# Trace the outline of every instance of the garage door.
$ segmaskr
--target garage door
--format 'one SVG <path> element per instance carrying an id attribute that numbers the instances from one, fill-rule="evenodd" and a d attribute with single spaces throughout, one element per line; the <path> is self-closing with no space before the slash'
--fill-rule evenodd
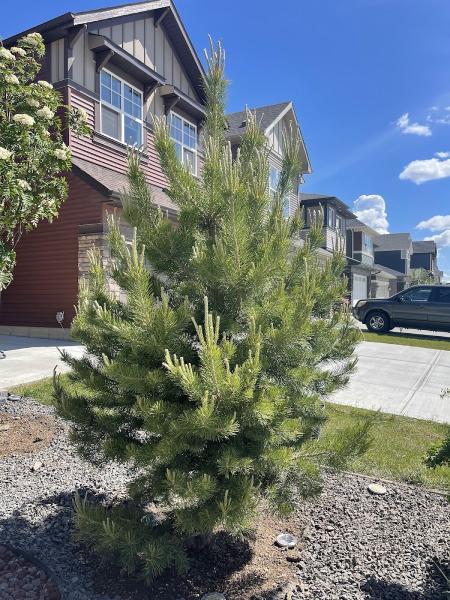
<path id="1" fill-rule="evenodd" d="M 362 275 L 353 274 L 352 297 L 352 305 L 355 305 L 358 300 L 367 298 L 367 277 Z"/>

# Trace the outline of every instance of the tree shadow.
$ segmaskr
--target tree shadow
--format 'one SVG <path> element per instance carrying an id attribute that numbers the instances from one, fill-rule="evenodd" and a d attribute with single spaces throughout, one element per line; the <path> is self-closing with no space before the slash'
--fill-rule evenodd
<path id="1" fill-rule="evenodd" d="M 372 600 L 448 600 L 450 597 L 450 568 L 448 560 L 441 560 L 434 558 L 429 561 L 426 580 L 423 584 L 422 591 L 411 591 L 401 584 L 389 582 L 380 578 L 375 577 L 371 577 L 361 586 L 361 590 L 367 594 L 365 598 Z"/>
<path id="2" fill-rule="evenodd" d="M 28 504 L 26 510 L 20 509 L 7 518 L 0 520 L 0 540 L 14 548 L 28 552 L 44 564 L 61 591 L 62 597 L 70 597 L 74 590 L 87 598 L 94 598 L 93 591 L 100 597 L 108 597 L 126 600 L 175 600 L 179 598 L 186 600 L 201 598 L 206 592 L 227 590 L 227 594 L 237 598 L 252 598 L 252 591 L 259 600 L 269 600 L 277 589 L 258 592 L 263 583 L 259 574 L 250 570 L 239 576 L 239 572 L 252 560 L 253 552 L 249 541 L 233 537 L 223 532 L 217 533 L 208 547 L 200 550 L 189 550 L 190 570 L 185 576 L 168 571 L 153 581 L 151 586 L 127 576 L 111 562 L 104 563 L 86 546 L 76 540 L 73 522 L 73 491 L 65 491 Z M 88 494 L 90 501 L 108 504 L 108 497 L 88 488 L 79 488 L 80 497 Z M 47 513 L 42 518 L 38 515 L 43 512 Z"/>

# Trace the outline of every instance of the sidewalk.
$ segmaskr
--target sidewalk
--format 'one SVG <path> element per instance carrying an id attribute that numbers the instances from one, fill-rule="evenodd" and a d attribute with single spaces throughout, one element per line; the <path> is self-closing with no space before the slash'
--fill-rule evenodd
<path id="1" fill-rule="evenodd" d="M 0 391 L 7 391 L 14 386 L 52 376 L 54 367 L 58 365 L 58 372 L 67 372 L 67 367 L 62 363 L 58 348 L 67 350 L 75 355 L 82 355 L 83 347 L 74 342 L 66 340 L 59 340 L 0 335 L 0 350 L 5 351 L 6 359 L 0 359 Z"/>
<path id="2" fill-rule="evenodd" d="M 368 342 L 362 342 L 357 350 L 359 359 L 356 373 L 351 377 L 349 385 L 331 398 L 332 402 L 394 414 L 442 422 L 450 424 L 450 396 L 442 397 L 442 393 L 446 388 L 450 388 L 450 352 L 446 351 L 400 345 Z"/>

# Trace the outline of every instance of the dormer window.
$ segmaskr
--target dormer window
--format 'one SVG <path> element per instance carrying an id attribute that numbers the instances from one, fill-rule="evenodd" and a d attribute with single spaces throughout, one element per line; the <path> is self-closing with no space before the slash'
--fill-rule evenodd
<path id="1" fill-rule="evenodd" d="M 172 111 L 170 114 L 170 136 L 175 146 L 176 153 L 179 159 L 188 169 L 193 175 L 197 175 L 197 127 L 193 124 Z"/>
<path id="2" fill-rule="evenodd" d="M 142 118 L 143 106 L 143 96 L 141 92 L 126 82 L 106 70 L 101 70 L 101 132 L 105 135 L 125 144 L 141 146 L 143 142 L 143 122 Z"/>

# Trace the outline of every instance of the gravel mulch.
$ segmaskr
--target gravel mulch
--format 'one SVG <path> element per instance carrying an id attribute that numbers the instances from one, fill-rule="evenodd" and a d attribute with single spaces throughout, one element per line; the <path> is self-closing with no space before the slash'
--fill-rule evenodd
<path id="1" fill-rule="evenodd" d="M 60 594 L 55 584 L 44 570 L 23 556 L 19 555 L 11 549 L 4 546 L 0 545 L 0 598 L 14 600 L 60 600 Z"/>
<path id="2" fill-rule="evenodd" d="M 98 567 L 97 563 L 73 537 L 72 516 L 72 499 L 75 490 L 86 491 L 100 499 L 119 499 L 124 496 L 128 475 L 124 466 L 112 464 L 106 469 L 96 468 L 77 457 L 68 440 L 66 424 L 55 418 L 53 435 L 48 446 L 28 454 L 17 454 L 0 458 L 0 543 L 27 550 L 49 567 L 58 583 L 63 600 L 199 600 L 205 591 L 226 592 L 226 600 L 268 600 L 282 579 L 291 579 L 297 588 L 292 595 L 292 599 L 337 600 L 438 600 L 445 597 L 444 579 L 436 564 L 444 571 L 450 554 L 450 506 L 444 497 L 413 486 L 388 483 L 386 496 L 373 496 L 367 491 L 368 479 L 353 475 L 338 476 L 326 475 L 324 495 L 313 501 L 300 503 L 295 518 L 283 523 L 264 515 L 260 520 L 254 542 L 237 544 L 224 537 L 219 537 L 216 547 L 194 559 L 193 566 L 197 568 L 183 582 L 169 575 L 152 590 L 126 583 L 112 570 Z M 53 418 L 53 409 L 26 399 L 7 399 L 0 395 L 0 411 L 12 417 Z M 282 529 L 300 536 L 301 540 L 296 550 L 285 552 L 272 546 L 270 542 Z"/>

